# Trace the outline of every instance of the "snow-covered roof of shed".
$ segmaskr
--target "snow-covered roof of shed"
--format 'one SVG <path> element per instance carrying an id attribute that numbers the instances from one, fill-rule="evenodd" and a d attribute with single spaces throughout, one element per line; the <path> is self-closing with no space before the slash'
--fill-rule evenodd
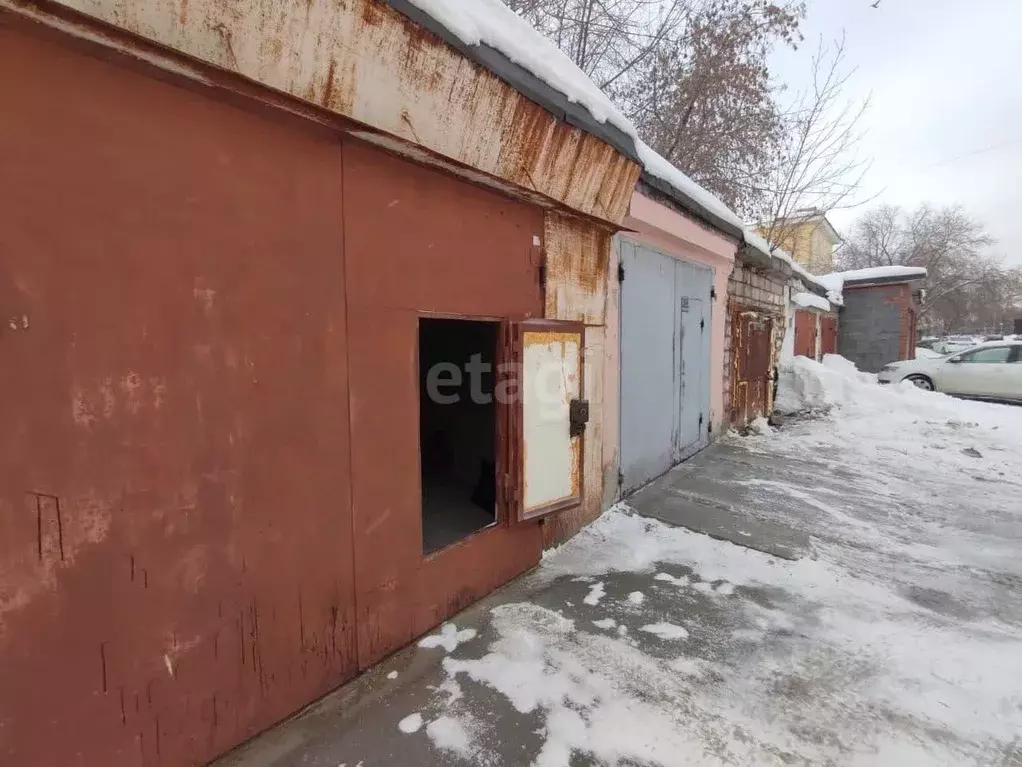
<path id="1" fill-rule="evenodd" d="M 831 290 L 841 291 L 847 285 L 870 283 L 890 283 L 914 281 L 924 279 L 927 275 L 927 270 L 922 267 L 898 266 L 881 266 L 833 273 L 817 278 Z"/>
<path id="2" fill-rule="evenodd" d="M 742 219 L 724 203 L 692 180 L 640 140 L 635 126 L 576 64 L 554 44 L 499 0 L 386 0 L 395 8 L 507 82 L 539 105 L 573 125 L 600 138 L 642 166 L 644 181 L 676 202 L 689 213 L 731 236 L 746 242 Z"/>
<path id="3" fill-rule="evenodd" d="M 815 308 L 828 313 L 831 309 L 831 304 L 827 299 L 813 293 L 803 292 L 793 294 L 792 301 L 797 305 L 804 308 Z"/>

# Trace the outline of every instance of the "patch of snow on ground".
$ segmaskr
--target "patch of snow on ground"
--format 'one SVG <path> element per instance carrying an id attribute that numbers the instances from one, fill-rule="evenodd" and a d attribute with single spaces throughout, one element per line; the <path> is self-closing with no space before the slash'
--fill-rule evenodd
<path id="1" fill-rule="evenodd" d="M 641 627 L 641 631 L 652 634 L 662 639 L 669 640 L 674 640 L 687 639 L 690 633 L 684 628 L 668 622 L 661 622 L 654 624 L 649 624 Z"/>
<path id="2" fill-rule="evenodd" d="M 461 699 L 464 693 L 461 688 L 455 680 L 448 678 L 437 687 L 438 690 L 447 694 L 448 698 L 447 703 L 449 704 Z"/>
<path id="3" fill-rule="evenodd" d="M 398 672 L 396 671 L 391 671 L 386 675 L 388 679 L 392 680 L 397 678 L 398 676 Z"/>
<path id="4" fill-rule="evenodd" d="M 422 727 L 423 721 L 423 716 L 419 713 L 414 713 L 402 719 L 398 725 L 399 729 L 402 733 L 409 734 L 417 732 Z"/>
<path id="5" fill-rule="evenodd" d="M 462 756 L 469 756 L 471 752 L 471 739 L 469 733 L 458 719 L 448 716 L 441 716 L 427 725 L 426 732 L 434 745 L 443 750 L 453 752 Z"/>
<path id="6" fill-rule="evenodd" d="M 597 626 L 599 628 L 608 630 L 614 628 L 617 624 L 616 620 L 611 618 L 605 618 L 601 619 L 592 621 L 593 625 Z"/>
<path id="7" fill-rule="evenodd" d="M 599 604 L 600 600 L 605 596 L 604 583 L 601 581 L 591 586 L 588 595 L 583 600 L 584 603 L 591 606 L 595 606 Z"/>
<path id="8" fill-rule="evenodd" d="M 640 605 L 645 600 L 645 596 L 642 592 L 638 591 L 632 591 L 627 597 L 629 602 L 636 605 Z"/>
<path id="9" fill-rule="evenodd" d="M 658 573 L 654 576 L 654 580 L 670 583 L 679 587 L 687 587 L 690 583 L 690 579 L 686 576 L 676 577 L 666 573 Z"/>
<path id="10" fill-rule="evenodd" d="M 537 604 L 519 603 L 497 607 L 490 613 L 499 638 L 491 647 L 489 654 L 478 660 L 445 659 L 444 668 L 451 674 L 462 674 L 503 694 L 521 714 L 539 713 L 546 736 L 535 764 L 544 767 L 569 767 L 573 754 L 589 754 L 604 763 L 676 764 L 687 759 L 698 759 L 703 750 L 697 735 L 684 726 L 683 710 L 663 703 L 683 693 L 671 677 L 664 678 L 663 663 L 618 639 L 575 631 L 573 623 Z M 639 692 L 645 686 L 658 690 L 659 702 Z"/>
<path id="11" fill-rule="evenodd" d="M 440 633 L 428 636 L 423 639 L 419 642 L 419 647 L 429 649 L 431 648 L 442 647 L 446 652 L 451 653 L 462 643 L 469 641 L 475 637 L 477 633 L 475 629 L 466 629 L 459 631 L 453 623 L 445 623 L 442 627 Z"/>

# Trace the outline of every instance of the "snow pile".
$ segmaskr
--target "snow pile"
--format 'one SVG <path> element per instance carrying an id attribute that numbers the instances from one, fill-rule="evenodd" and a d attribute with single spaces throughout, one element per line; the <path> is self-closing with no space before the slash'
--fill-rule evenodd
<path id="1" fill-rule="evenodd" d="M 798 356 L 780 363 L 777 396 L 775 400 L 775 410 L 782 414 L 792 414 L 804 411 L 821 411 L 852 402 L 861 397 L 871 397 L 881 393 L 875 377 L 869 374 L 860 373 L 851 362 L 837 355 L 825 355 L 822 364 L 803 356 Z"/>
<path id="2" fill-rule="evenodd" d="M 468 46 L 484 44 L 492 47 L 566 97 L 570 102 L 579 104 L 588 110 L 597 122 L 610 124 L 637 140 L 637 133 L 632 123 L 615 107 L 611 101 L 574 62 L 528 23 L 513 12 L 499 0 L 408 0 L 415 6 L 435 20 Z"/>
<path id="3" fill-rule="evenodd" d="M 815 308 L 828 313 L 831 309 L 831 305 L 828 300 L 813 293 L 801 292 L 796 294 L 792 297 L 792 301 L 797 305 L 804 308 Z"/>

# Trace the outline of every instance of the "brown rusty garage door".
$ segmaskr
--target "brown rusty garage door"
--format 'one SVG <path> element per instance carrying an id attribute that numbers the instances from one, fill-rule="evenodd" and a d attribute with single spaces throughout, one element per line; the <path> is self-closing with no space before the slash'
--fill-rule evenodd
<path id="1" fill-rule="evenodd" d="M 20 76 L 0 78 L 0 168 L 0 309 L 0 744 L 0 764 L 24 767 L 199 764 L 278 720 L 348 678 L 356 669 L 341 211 L 341 148 L 332 135 L 283 118 L 254 115 L 0 24 L 0 71 Z"/>
<path id="2" fill-rule="evenodd" d="M 803 310 L 796 310 L 795 321 L 794 352 L 796 356 L 804 356 L 812 359 L 816 358 L 816 338 L 817 334 L 816 323 L 816 315 L 811 312 Z"/>
<path id="3" fill-rule="evenodd" d="M 738 307 L 732 313 L 732 400 L 731 404 L 732 424 L 738 426 L 746 425 L 759 416 L 765 416 L 772 377 L 771 371 L 772 323 L 770 318 L 751 310 Z"/>
<path id="4" fill-rule="evenodd" d="M 423 556 L 421 514 L 418 369 L 416 363 L 419 318 L 423 309 L 447 316 L 486 318 L 541 316 L 543 308 L 537 270 L 530 259 L 534 237 L 543 233 L 542 211 L 364 146 L 344 144 L 344 183 L 347 194 L 344 211 L 350 329 L 351 422 L 356 583 L 358 592 L 358 647 L 360 667 L 368 666 L 539 561 L 542 547 L 541 529 L 536 522 L 513 525 L 505 514 L 497 524 L 435 554 Z"/>
<path id="5" fill-rule="evenodd" d="M 821 355 L 834 354 L 838 354 L 838 320 L 836 316 L 821 316 Z"/>

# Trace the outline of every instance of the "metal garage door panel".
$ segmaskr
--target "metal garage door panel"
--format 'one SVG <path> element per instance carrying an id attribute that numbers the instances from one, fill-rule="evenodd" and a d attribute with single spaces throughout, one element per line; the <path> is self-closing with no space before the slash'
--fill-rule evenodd
<path id="1" fill-rule="evenodd" d="M 679 360 L 677 409 L 674 417 L 678 427 L 674 444 L 674 463 L 680 462 L 706 445 L 709 405 L 710 340 L 711 336 L 709 304 L 713 272 L 708 268 L 685 262 L 677 262 L 675 287 L 680 323 L 678 356 Z"/>
<path id="2" fill-rule="evenodd" d="M 677 326 L 675 306 L 675 260 L 621 238 L 618 242 L 625 276 L 621 291 L 621 470 L 623 477 L 622 490 L 626 492 L 663 473 L 673 462 L 676 425 L 674 418 L 676 394 L 675 372 L 677 364 L 675 353 Z"/>

